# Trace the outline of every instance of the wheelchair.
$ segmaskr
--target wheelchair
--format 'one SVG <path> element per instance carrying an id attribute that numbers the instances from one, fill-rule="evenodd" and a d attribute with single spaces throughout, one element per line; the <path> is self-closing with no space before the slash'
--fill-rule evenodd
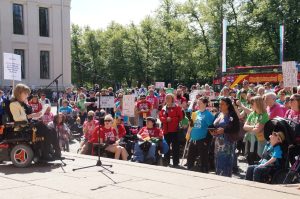
<path id="1" fill-rule="evenodd" d="M 271 135 L 273 131 L 278 132 L 280 131 L 284 133 L 285 137 L 285 141 L 281 145 L 283 151 L 282 168 L 274 169 L 266 176 L 265 181 L 266 183 L 275 184 L 286 184 L 299 183 L 300 171 L 300 151 L 298 150 L 296 155 L 298 158 L 294 164 L 289 159 L 291 151 L 291 146 L 296 146 L 296 148 L 299 149 L 299 143 L 296 143 L 297 139 L 296 136 L 299 129 L 295 128 L 296 125 L 289 120 L 284 118 L 277 117 L 271 120 L 270 120 L 265 124 L 264 131 L 264 136 L 266 140 L 269 140 L 269 136 Z M 292 165 L 292 167 L 289 166 Z"/>
<path id="2" fill-rule="evenodd" d="M 42 161 L 42 149 L 41 147 L 44 143 L 45 138 L 37 135 L 37 129 L 35 124 L 25 124 L 9 123 L 5 123 L 3 131 L 0 135 L 0 162 L 7 161 L 11 161 L 15 167 L 24 168 L 30 166 L 33 160 L 35 162 Z"/>

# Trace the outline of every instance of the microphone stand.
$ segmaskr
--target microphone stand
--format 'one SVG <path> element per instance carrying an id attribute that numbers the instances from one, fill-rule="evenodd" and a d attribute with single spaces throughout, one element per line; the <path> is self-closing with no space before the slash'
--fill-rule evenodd
<path id="1" fill-rule="evenodd" d="M 105 170 L 112 174 L 114 174 L 114 171 L 112 171 L 109 169 L 105 167 L 110 167 L 111 169 L 112 165 L 110 165 L 102 164 L 101 158 L 100 155 L 100 150 L 101 146 L 100 139 L 100 133 L 101 125 L 99 122 L 98 138 L 98 159 L 95 165 L 88 166 L 72 169 L 72 171 L 75 171 L 88 168 L 97 167 L 101 167 L 103 170 L 98 171 L 104 174 L 102 175 L 104 175 L 115 183 L 112 179 L 103 173 L 104 171 Z M 100 112 L 100 97 L 101 97 L 99 93 L 98 108 Z"/>
<path id="2" fill-rule="evenodd" d="M 49 88 L 54 82 L 56 84 L 56 88 L 57 98 L 58 99 L 59 94 L 58 87 L 58 79 L 62 76 L 64 75 L 62 74 L 61 74 L 53 80 L 45 89 Z M 59 105 L 57 100 L 57 114 L 59 113 Z"/>
<path id="3" fill-rule="evenodd" d="M 62 74 L 61 74 L 55 78 L 49 85 L 45 87 L 45 89 L 49 88 L 54 82 L 56 87 L 57 96 L 59 96 L 58 93 L 59 92 L 58 89 L 58 79 L 64 75 Z M 66 166 L 66 163 L 62 160 L 68 160 L 75 161 L 75 159 L 70 158 L 60 157 L 59 161 L 60 160 L 62 162 L 63 166 Z M 57 100 L 57 116 L 59 112 L 59 105 Z M 57 135 L 56 135 L 59 142 L 59 133 L 57 130 Z"/>

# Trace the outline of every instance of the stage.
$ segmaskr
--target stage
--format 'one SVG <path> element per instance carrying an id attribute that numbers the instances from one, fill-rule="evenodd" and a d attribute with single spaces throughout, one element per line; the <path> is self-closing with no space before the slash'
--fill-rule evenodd
<path id="1" fill-rule="evenodd" d="M 300 185 L 279 186 L 255 183 L 237 179 L 221 177 L 210 174 L 204 174 L 183 170 L 121 161 L 117 161 L 110 159 L 102 159 L 103 164 L 113 164 L 113 170 L 115 174 L 97 172 L 102 169 L 96 167 L 73 172 L 72 169 L 83 166 L 92 165 L 96 163 L 96 157 L 78 155 L 69 153 L 64 153 L 65 157 L 75 158 L 74 162 L 66 160 L 67 166 L 61 168 L 59 161 L 45 165 L 34 165 L 29 168 L 22 169 L 16 168 L 9 164 L 0 164 L 0 199 L 28 198 L 33 199 L 56 198 L 63 199 L 67 198 L 74 199 L 91 199 L 95 198 L 108 199 L 132 199 L 136 198 L 141 199 L 176 198 L 180 199 L 197 198 L 205 198 L 209 199 L 218 198 L 227 199 L 231 198 L 242 199 L 242 198 L 249 199 L 257 198 L 262 199 L 282 199 L 286 198 L 293 199 L 300 199 L 300 191 L 296 188 Z"/>

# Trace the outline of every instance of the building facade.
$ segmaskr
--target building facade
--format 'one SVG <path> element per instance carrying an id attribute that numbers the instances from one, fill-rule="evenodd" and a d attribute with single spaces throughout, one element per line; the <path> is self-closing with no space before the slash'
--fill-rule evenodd
<path id="1" fill-rule="evenodd" d="M 43 88 L 53 81 L 57 77 L 61 74 L 64 75 L 58 79 L 60 89 L 71 85 L 71 49 L 70 26 L 70 6 L 71 0 L 0 0 L 0 87 L 11 86 L 11 80 L 4 80 L 3 73 L 3 53 L 13 53 L 21 55 L 22 71 L 22 82 L 33 88 Z"/>

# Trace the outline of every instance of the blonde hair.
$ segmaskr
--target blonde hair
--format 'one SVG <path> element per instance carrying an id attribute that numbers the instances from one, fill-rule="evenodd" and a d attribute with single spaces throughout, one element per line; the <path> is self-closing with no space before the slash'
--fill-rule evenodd
<path id="1" fill-rule="evenodd" d="M 17 84 L 13 91 L 13 95 L 16 100 L 20 100 L 21 94 L 23 93 L 27 93 L 29 95 L 31 92 L 30 88 L 26 85 L 24 84 Z"/>
<path id="2" fill-rule="evenodd" d="M 259 113 L 260 113 L 260 114 L 268 112 L 266 110 L 266 109 L 263 98 L 260 96 L 255 96 L 251 98 L 250 101 L 251 104 L 255 103 Z"/>
<path id="3" fill-rule="evenodd" d="M 113 121 L 113 117 L 109 114 L 105 116 L 104 120 L 109 120 Z"/>
<path id="4" fill-rule="evenodd" d="M 166 98 L 170 96 L 172 99 L 172 103 L 176 102 L 175 101 L 175 96 L 173 94 L 169 93 L 170 94 L 167 94 L 165 98 Z"/>

